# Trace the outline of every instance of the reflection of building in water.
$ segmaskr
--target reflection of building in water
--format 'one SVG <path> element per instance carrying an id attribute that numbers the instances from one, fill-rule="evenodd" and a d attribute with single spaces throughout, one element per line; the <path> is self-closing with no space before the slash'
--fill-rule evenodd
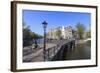
<path id="1" fill-rule="evenodd" d="M 47 38 L 54 39 L 60 39 L 61 38 L 66 39 L 77 38 L 78 36 L 77 32 L 70 26 L 66 27 L 62 26 L 63 27 L 53 28 L 55 29 L 50 29 L 47 34 Z"/>

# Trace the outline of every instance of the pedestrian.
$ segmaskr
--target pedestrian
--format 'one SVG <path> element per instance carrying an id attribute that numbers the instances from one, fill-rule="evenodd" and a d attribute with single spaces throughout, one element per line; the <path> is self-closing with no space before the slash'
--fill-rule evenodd
<path id="1" fill-rule="evenodd" d="M 35 45 L 34 45 L 36 49 L 38 46 L 36 38 L 35 41 Z"/>

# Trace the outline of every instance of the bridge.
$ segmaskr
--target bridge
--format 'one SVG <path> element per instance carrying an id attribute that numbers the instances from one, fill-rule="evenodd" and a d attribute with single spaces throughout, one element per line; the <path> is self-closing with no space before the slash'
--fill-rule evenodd
<path id="1" fill-rule="evenodd" d="M 50 61 L 63 60 L 64 54 L 66 51 L 70 51 L 74 49 L 75 49 L 75 40 L 67 40 L 63 39 L 61 40 L 55 40 L 49 41 L 46 43 L 46 47 L 45 56 L 43 53 L 43 44 L 39 44 L 39 47 L 38 48 L 34 50 L 32 47 L 33 46 L 24 47 L 23 52 L 23 62 L 33 62 L 44 61 L 44 55 L 45 57 L 45 61 Z"/>
<path id="2" fill-rule="evenodd" d="M 75 49 L 75 40 L 60 40 L 57 44 L 56 46 L 51 47 L 46 50 L 46 59 L 47 61 L 58 60 L 63 60 L 64 56 L 64 53 L 68 51 L 70 51 L 74 49 Z"/>

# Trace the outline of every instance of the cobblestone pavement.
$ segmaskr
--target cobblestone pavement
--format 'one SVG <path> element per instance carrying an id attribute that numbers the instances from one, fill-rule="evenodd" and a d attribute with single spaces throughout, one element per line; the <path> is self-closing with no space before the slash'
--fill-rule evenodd
<path id="1" fill-rule="evenodd" d="M 38 48 L 33 49 L 35 48 L 31 48 L 34 46 L 28 46 L 23 48 L 23 62 L 36 62 L 43 61 L 44 60 L 43 56 L 44 58 L 43 51 L 43 44 L 37 44 L 39 45 Z M 55 46 L 57 45 L 53 43 L 50 43 L 46 44 L 46 49 L 50 48 L 51 47 Z"/>

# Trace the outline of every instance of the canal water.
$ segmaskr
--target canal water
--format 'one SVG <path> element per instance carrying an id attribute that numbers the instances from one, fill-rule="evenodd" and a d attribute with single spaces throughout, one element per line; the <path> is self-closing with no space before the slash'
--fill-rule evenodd
<path id="1" fill-rule="evenodd" d="M 65 53 L 64 54 L 64 60 L 74 60 L 87 59 L 91 59 L 91 41 L 89 41 L 84 43 L 78 44 L 76 45 L 75 49 L 68 51 Z"/>

